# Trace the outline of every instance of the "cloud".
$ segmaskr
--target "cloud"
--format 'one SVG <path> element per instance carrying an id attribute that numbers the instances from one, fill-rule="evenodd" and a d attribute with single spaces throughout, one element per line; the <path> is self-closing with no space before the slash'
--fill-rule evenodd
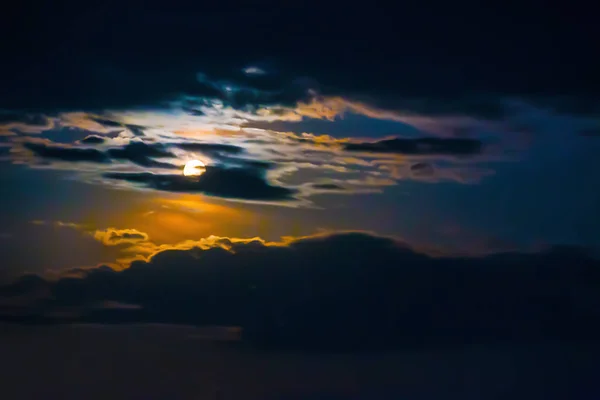
<path id="1" fill-rule="evenodd" d="M 250 66 L 245 68 L 244 67 L 243 72 L 247 75 L 262 75 L 266 74 L 266 71 L 258 67 L 254 66 Z"/>
<path id="2" fill-rule="evenodd" d="M 114 160 L 125 160 L 137 165 L 145 167 L 166 168 L 172 169 L 177 167 L 172 164 L 153 160 L 153 158 L 171 158 L 175 155 L 171 153 L 162 145 L 158 143 L 150 144 L 139 141 L 131 141 L 121 147 L 113 147 L 103 151 L 96 148 L 84 147 L 80 147 L 64 144 L 58 144 L 46 141 L 25 141 L 21 143 L 24 148 L 30 150 L 34 155 L 43 159 L 59 160 L 69 162 L 84 162 L 104 164 L 109 164 Z M 81 144 L 100 144 L 107 140 L 97 136 L 88 136 L 81 141 Z"/>
<path id="3" fill-rule="evenodd" d="M 112 120 L 93 116 L 87 117 L 92 121 L 109 128 L 124 128 L 128 130 L 135 136 L 144 136 L 144 127 L 139 125 L 122 123 L 122 122 Z"/>
<path id="4" fill-rule="evenodd" d="M 102 137 L 95 135 L 89 135 L 79 141 L 84 144 L 101 144 L 105 142 L 105 139 Z"/>
<path id="5" fill-rule="evenodd" d="M 179 168 L 172 164 L 155 160 L 155 158 L 176 158 L 177 156 L 169 148 L 175 148 L 190 152 L 201 152 L 211 157 L 215 163 L 233 167 L 266 170 L 275 166 L 273 162 L 236 157 L 245 151 L 244 147 L 218 143 L 194 142 L 181 142 L 149 143 L 138 140 L 127 140 L 126 144 L 119 147 L 112 147 L 101 149 L 88 147 L 84 145 L 108 144 L 110 139 L 95 135 L 89 135 L 72 145 L 54 143 L 47 140 L 15 140 L 15 143 L 22 143 L 22 146 L 41 158 L 52 159 L 71 162 L 109 163 L 113 160 L 124 160 L 143 167 L 154 168 Z"/>
<path id="6" fill-rule="evenodd" d="M 244 152 L 243 148 L 238 146 L 223 144 L 212 143 L 190 142 L 180 143 L 174 144 L 174 146 L 187 151 L 195 151 L 211 153 L 222 153 L 236 155 Z"/>
<path id="7" fill-rule="evenodd" d="M 128 173 L 105 173 L 104 178 L 126 181 L 157 190 L 175 192 L 202 193 L 207 195 L 233 199 L 274 201 L 281 200 L 292 200 L 296 190 L 289 188 L 271 185 L 259 171 L 246 168 L 229 168 L 213 166 L 207 166 L 205 171 L 200 177 L 188 177 L 178 174 Z"/>
<path id="8" fill-rule="evenodd" d="M 115 121 L 107 119 L 96 117 L 90 116 L 89 119 L 107 127 L 122 127 L 123 125 L 122 123 Z"/>
<path id="9" fill-rule="evenodd" d="M 48 125 L 48 118 L 42 115 L 34 113 L 26 113 L 6 112 L 0 111 L 0 125 L 11 123 L 15 123 L 29 125 L 40 126 L 44 126 Z"/>
<path id="10" fill-rule="evenodd" d="M 359 232 L 342 232 L 286 240 L 279 243 L 270 243 L 257 239 L 242 240 L 214 237 L 181 250 L 167 248 L 155 254 L 147 261 L 134 261 L 129 268 L 119 271 L 104 267 L 79 271 L 78 277 L 66 277 L 57 281 L 21 280 L 0 290 L 6 296 L 24 295 L 33 287 L 45 286 L 51 294 L 45 304 L 37 305 L 44 313 L 55 307 L 81 307 L 108 301 L 139 306 L 119 321 L 238 325 L 244 328 L 243 338 L 273 345 L 294 345 L 306 347 L 366 347 L 380 345 L 411 345 L 419 343 L 447 344 L 456 341 L 471 343 L 475 340 L 515 340 L 594 337 L 600 317 L 598 288 L 600 261 L 579 248 L 557 247 L 537 253 L 504 253 L 475 258 L 427 255 L 398 240 Z M 91 314 L 82 320 L 91 322 L 111 322 L 111 314 Z"/>
<path id="11" fill-rule="evenodd" d="M 320 189 L 328 191 L 343 191 L 346 189 L 345 188 L 337 184 L 333 183 L 315 183 L 311 185 L 313 186 L 312 187 L 316 189 Z"/>
<path id="12" fill-rule="evenodd" d="M 35 220 L 31 222 L 36 225 L 53 225 L 60 228 L 68 228 L 80 230 L 84 230 L 85 226 L 81 224 L 71 222 L 57 221 L 56 221 Z"/>
<path id="13" fill-rule="evenodd" d="M 394 138 L 373 142 L 362 142 L 346 143 L 343 148 L 348 151 L 376 153 L 386 153 L 408 155 L 439 155 L 462 156 L 471 156 L 480 154 L 483 148 L 482 142 L 475 139 L 469 139 L 457 138 L 453 139 L 435 138 L 424 138 L 412 139 Z"/>
<path id="14" fill-rule="evenodd" d="M 456 182 L 464 184 L 472 184 L 479 183 L 482 179 L 495 174 L 494 170 L 474 165 L 442 165 L 444 166 L 436 165 L 435 160 L 429 162 L 419 162 L 411 164 L 410 163 L 401 165 L 393 164 L 382 164 L 381 168 L 390 171 L 391 175 L 397 179 L 414 179 L 422 182 L 435 183 L 443 181 L 447 181 Z"/>
<path id="15" fill-rule="evenodd" d="M 482 143 L 475 139 L 453 138 L 394 138 L 371 142 L 355 142 L 326 135 L 302 134 L 255 129 L 231 133 L 224 138 L 220 132 L 212 133 L 202 141 L 190 139 L 183 140 L 176 135 L 148 129 L 145 141 L 131 137 L 116 140 L 93 134 L 71 145 L 52 143 L 47 140 L 34 142 L 31 138 L 20 138 L 13 143 L 26 143 L 37 157 L 65 161 L 86 161 L 107 165 L 99 169 L 86 171 L 84 178 L 89 182 L 113 185 L 117 179 L 123 188 L 142 188 L 163 191 L 197 193 L 237 200 L 279 202 L 290 206 L 296 199 L 306 205 L 310 204 L 309 197 L 318 193 L 331 195 L 381 192 L 384 187 L 396 185 L 399 179 L 410 179 L 433 183 L 444 180 L 462 183 L 475 183 L 494 172 L 466 163 L 481 161 Z M 179 170 L 183 161 L 197 157 L 216 170 L 195 181 L 175 173 L 167 174 L 157 169 Z M 417 158 L 432 165 L 433 172 L 410 170 Z M 143 174 L 132 168 L 125 170 L 115 161 L 126 161 L 147 169 Z M 28 158 L 20 157 L 17 148 L 13 160 L 28 162 Z M 80 168 L 58 163 L 47 165 L 59 168 Z M 321 186 L 323 181 L 330 182 L 336 186 Z M 244 182 L 249 185 L 243 188 L 236 182 Z M 212 178 L 213 174 L 219 175 L 220 182 Z M 390 157 L 390 155 L 402 155 L 407 157 Z M 99 142 L 93 148 L 90 142 Z M 259 146 L 254 140 L 262 140 Z M 170 158 L 165 163 L 161 158 Z M 485 160 L 491 161 L 486 153 Z"/>
<path id="16" fill-rule="evenodd" d="M 412 173 L 418 176 L 432 176 L 435 172 L 434 168 L 431 164 L 427 163 L 416 163 L 412 165 L 411 164 L 410 169 Z"/>
<path id="17" fill-rule="evenodd" d="M 41 114 L 35 113 L 7 112 L 0 110 L 0 136 L 13 136 L 17 134 L 17 132 L 22 133 L 38 133 L 53 128 L 54 125 L 53 120 Z"/>
<path id="18" fill-rule="evenodd" d="M 338 10 L 334 5 L 320 7 L 319 21 L 312 28 L 322 40 L 317 42 L 302 40 L 304 21 L 314 20 L 314 8 L 286 6 L 275 16 L 269 7 L 253 12 L 235 6 L 226 11 L 212 13 L 208 22 L 203 9 L 166 16 L 147 10 L 140 11 L 140 18 L 125 25 L 119 23 L 130 11 L 128 7 L 113 11 L 107 18 L 107 32 L 87 35 L 101 41 L 107 37 L 121 38 L 100 54 L 85 44 L 90 42 L 74 33 L 72 21 L 86 21 L 90 17 L 73 3 L 66 13 L 49 12 L 47 19 L 34 24 L 37 41 L 30 40 L 31 28 L 19 25 L 11 29 L 16 41 L 21 34 L 27 39 L 17 50 L 6 70 L 6 88 L 0 96 L 0 108 L 32 110 L 119 110 L 140 107 L 159 107 L 174 99 L 199 97 L 220 98 L 239 108 L 266 105 L 296 103 L 306 96 L 306 87 L 327 96 L 340 96 L 387 110 L 429 114 L 475 114 L 495 117 L 503 112 L 502 98 L 518 96 L 537 99 L 551 96 L 590 100 L 597 112 L 597 93 L 584 83 L 595 76 L 593 66 L 567 44 L 556 44 L 562 51 L 544 44 L 528 29 L 536 23 L 516 24 L 501 35 L 490 26 L 473 25 L 474 21 L 490 19 L 486 17 L 463 20 L 465 13 L 453 14 L 453 26 L 446 20 L 432 20 L 428 13 L 421 14 L 398 24 L 397 15 L 408 15 L 404 9 L 346 10 L 344 21 L 338 20 Z M 286 21 L 285 30 L 273 35 L 268 22 L 275 18 Z M 197 38 L 211 36 L 211 44 L 204 43 L 202 54 L 191 50 Z M 424 37 L 423 46 L 414 46 L 397 38 Z M 481 62 L 475 64 L 469 57 L 456 57 L 466 52 L 479 54 Z M 52 47 L 68 52 L 70 57 L 53 57 Z M 154 44 L 162 40 L 178 44 L 158 49 Z M 139 43 L 140 52 L 130 53 L 127 43 Z M 470 36 L 465 42 L 464 32 L 478 31 L 480 38 Z M 574 38 L 563 43 L 584 43 L 585 36 Z M 568 53 L 572 62 L 564 63 L 558 55 Z M 254 32 L 256 40 L 242 40 L 248 32 Z M 574 102 L 578 109 L 589 109 L 583 101 Z M 223 56 L 223 47 L 232 50 L 229 56 Z M 519 69 L 512 67 L 526 56 Z M 507 41 L 516 44 L 508 48 L 504 45 Z M 535 54 L 524 49 L 537 48 Z M 272 58 L 264 63 L 265 55 Z"/>
<path id="19" fill-rule="evenodd" d="M 80 148 L 61 145 L 52 145 L 43 143 L 25 142 L 22 146 L 31 151 L 37 156 L 42 158 L 59 160 L 63 161 L 74 162 L 110 163 L 109 157 L 103 152 L 99 150 L 90 148 Z"/>
<path id="20" fill-rule="evenodd" d="M 181 143 L 170 143 L 171 146 L 193 153 L 198 152 L 208 156 L 213 160 L 214 164 L 219 164 L 229 167 L 246 168 L 258 170 L 266 170 L 274 168 L 276 163 L 270 161 L 244 158 L 238 157 L 247 151 L 244 147 L 235 145 L 218 143 L 192 142 L 183 142 Z"/>
<path id="21" fill-rule="evenodd" d="M 143 232 L 139 231 L 135 229 L 124 229 L 108 228 L 104 230 L 99 230 L 95 231 L 93 235 L 95 239 L 99 241 L 108 246 L 112 246 L 124 244 L 134 244 L 140 242 L 147 241 L 149 238 L 147 234 Z"/>
<path id="22" fill-rule="evenodd" d="M 132 141 L 120 148 L 112 148 L 107 150 L 107 154 L 113 159 L 126 160 L 130 161 L 135 164 L 145 167 L 170 168 L 174 167 L 172 164 L 156 161 L 151 158 L 171 158 L 175 155 L 168 151 L 161 143 L 149 144 L 139 141 Z"/>

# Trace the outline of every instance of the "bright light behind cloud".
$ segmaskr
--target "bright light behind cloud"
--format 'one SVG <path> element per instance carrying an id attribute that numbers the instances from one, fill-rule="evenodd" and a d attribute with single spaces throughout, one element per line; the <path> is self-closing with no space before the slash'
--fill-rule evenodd
<path id="1" fill-rule="evenodd" d="M 202 161 L 198 160 L 191 160 L 186 163 L 186 164 L 183 170 L 183 174 L 186 176 L 198 176 L 202 175 L 205 171 L 206 170 L 205 165 Z"/>

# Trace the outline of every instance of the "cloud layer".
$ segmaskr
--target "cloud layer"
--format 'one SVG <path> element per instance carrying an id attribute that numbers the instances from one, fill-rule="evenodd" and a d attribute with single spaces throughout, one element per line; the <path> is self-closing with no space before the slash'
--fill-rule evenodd
<path id="1" fill-rule="evenodd" d="M 251 12 L 244 7 L 219 7 L 207 17 L 205 8 L 166 14 L 140 7 L 111 9 L 102 21 L 118 20 L 134 12 L 137 17 L 130 24 L 107 23 L 107 32 L 90 31 L 83 36 L 100 45 L 109 37 L 120 38 L 99 50 L 80 37 L 80 29 L 73 30 L 73 21 L 85 21 L 97 12 L 77 5 L 52 20 L 65 22 L 48 24 L 47 18 L 27 16 L 44 33 L 32 42 L 27 28 L 23 34 L 24 44 L 11 53 L 6 90 L 0 96 L 0 137 L 11 148 L 12 162 L 83 172 L 87 182 L 104 183 L 120 179 L 122 188 L 201 193 L 241 200 L 282 201 L 306 200 L 314 194 L 349 195 L 383 190 L 401 181 L 478 183 L 496 171 L 492 163 L 515 160 L 538 132 L 555 125 L 556 119 L 568 118 L 573 132 L 598 130 L 598 93 L 577 79 L 587 71 L 588 63 L 547 62 L 558 54 L 554 47 L 541 48 L 540 30 L 529 31 L 530 22 L 507 32 L 520 45 L 529 40 L 546 56 L 537 59 L 528 48 L 524 53 L 510 46 L 511 58 L 492 50 L 493 37 L 464 28 L 474 21 L 456 22 L 464 16 L 453 9 L 446 10 L 455 17 L 437 20 L 427 11 L 370 11 L 346 7 L 343 21 L 339 20 L 337 7 L 318 5 L 318 18 L 311 7 L 285 6 L 277 16 L 285 21 L 277 34 L 266 28 L 274 15 L 270 6 Z M 167 170 L 180 169 L 186 161 L 201 157 L 225 182 L 218 187 L 186 181 Z M 310 130 L 311 122 L 343 123 L 345 117 L 366 123 L 336 136 L 326 124 L 323 133 Z M 407 17 L 390 17 L 423 12 L 436 33 Z M 419 46 L 398 38 L 415 36 L 419 31 L 431 46 Z M 317 41 L 300 39 L 307 20 Z M 195 38 L 211 36 L 198 53 Z M 61 44 L 64 58 L 47 51 Z M 479 54 L 477 64 L 458 54 Z M 49 142 L 29 140 L 33 134 L 42 134 Z M 35 155 L 36 161 L 20 156 L 24 149 Z M 458 36 L 456 42 L 446 43 L 448 32 Z M 515 132 L 522 126 L 533 127 L 529 133 Z M 386 122 L 393 128 L 384 132 L 379 124 Z M 154 45 L 157 41 L 175 43 L 167 47 Z M 14 28 L 15 41 L 24 26 Z M 234 191 L 228 180 L 241 182 Z M 76 141 L 63 140 L 68 135 L 78 136 Z M 84 163 L 99 164 L 97 172 Z M 137 43 L 132 52 L 128 43 Z M 406 29 L 407 36 L 395 31 Z"/>
<path id="2" fill-rule="evenodd" d="M 502 103 L 489 94 L 540 98 L 544 95 L 564 96 L 567 100 L 551 99 L 553 104 L 576 103 L 569 99 L 596 99 L 593 103 L 597 112 L 597 91 L 585 84 L 594 78 L 595 65 L 587 60 L 586 43 L 595 35 L 595 25 L 584 12 L 577 17 L 584 22 L 573 27 L 555 23 L 539 14 L 539 3 L 525 1 L 517 13 L 486 8 L 438 6 L 439 12 L 432 16 L 429 7 L 398 5 L 368 10 L 364 7 L 346 7 L 341 20 L 338 5 L 288 5 L 278 8 L 270 1 L 253 11 L 230 2 L 209 7 L 191 6 L 178 12 L 163 12 L 159 9 L 144 9 L 134 2 L 129 6 L 95 8 L 67 2 L 61 14 L 41 8 L 35 13 L 23 8 L 27 23 L 9 25 L 8 21 L 22 21 L 21 15 L 7 18 L 7 27 L 17 45 L 11 50 L 11 63 L 5 66 L 8 86 L 0 100 L 0 108 L 71 110 L 123 109 L 155 105 L 181 95 L 217 97 L 238 108 L 256 104 L 292 103 L 307 96 L 307 88 L 316 89 L 327 95 L 341 95 L 368 100 L 387 109 L 401 109 L 430 114 L 476 113 L 495 117 L 503 112 Z M 211 37 L 210 43 L 202 42 L 202 52 L 196 51 L 197 38 Z M 274 35 L 270 22 L 275 19 L 283 22 Z M 310 21 L 309 37 L 320 40 L 307 40 L 306 21 Z M 465 54 L 477 54 L 479 62 L 475 63 Z M 171 46 L 155 46 L 168 41 Z"/>
<path id="3" fill-rule="evenodd" d="M 52 118 L 53 128 L 12 135 L 7 143 L 14 162 L 80 172 L 86 181 L 113 185 L 115 180 L 120 181 L 119 187 L 173 192 L 202 193 L 213 196 L 244 201 L 257 201 L 292 205 L 310 204 L 309 197 L 315 194 L 348 195 L 378 191 L 403 179 L 431 182 L 446 180 L 464 183 L 475 183 L 490 174 L 480 169 L 476 164 L 500 158 L 501 152 L 487 151 L 481 139 L 436 137 L 429 134 L 421 138 L 391 137 L 377 141 L 366 141 L 305 133 L 299 134 L 268 129 L 245 128 L 241 125 L 253 117 L 262 118 L 260 113 L 241 113 L 207 102 L 202 116 L 142 111 L 133 111 L 113 114 L 109 119 L 86 113 L 64 113 Z M 198 158 L 211 167 L 200 179 L 187 178 L 166 170 L 181 170 L 187 161 Z M 426 174 L 410 168 L 416 163 L 432 164 Z M 315 109 L 311 118 L 327 118 L 328 110 Z M 237 124 L 239 128 L 217 129 L 219 123 Z M 334 103 L 333 118 L 339 111 L 336 107 L 347 103 L 340 98 Z M 61 140 L 66 131 L 70 132 L 67 140 Z M 204 125 L 208 133 L 198 133 Z"/>
<path id="4" fill-rule="evenodd" d="M 352 347 L 464 341 L 501 339 L 521 341 L 537 338 L 589 338 L 598 333 L 593 328 L 600 319 L 598 287 L 600 261 L 575 248 L 554 248 L 537 253 L 507 253 L 475 258 L 433 257 L 415 250 L 403 243 L 389 238 L 351 232 L 302 238 L 280 243 L 266 243 L 258 239 L 242 240 L 214 237 L 180 249 L 162 249 L 148 261 L 134 261 L 129 268 L 118 272 L 106 266 L 71 272 L 57 281 L 47 281 L 39 277 L 27 276 L 0 291 L 4 298 L 39 298 L 36 302 L 25 305 L 21 312 L 3 318 L 16 320 L 42 316 L 50 310 L 68 307 L 80 310 L 79 318 L 84 321 L 105 322 L 125 321 L 239 325 L 245 328 L 245 338 L 271 345 L 290 345 L 308 347 L 333 346 Z M 90 307 L 106 302 L 138 305 L 140 309 L 92 311 Z"/>

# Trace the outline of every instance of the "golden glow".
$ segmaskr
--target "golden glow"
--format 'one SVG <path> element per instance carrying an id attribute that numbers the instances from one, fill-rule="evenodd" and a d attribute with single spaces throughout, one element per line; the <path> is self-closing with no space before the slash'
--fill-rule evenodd
<path id="1" fill-rule="evenodd" d="M 221 204 L 217 201 L 211 201 L 202 196 L 189 194 L 183 195 L 163 195 L 147 198 L 131 203 L 131 206 L 119 212 L 112 211 L 96 221 L 92 226 L 102 228 L 110 226 L 133 229 L 146 233 L 154 243 L 169 244 L 181 242 L 188 239 L 196 239 L 213 235 L 232 237 L 244 237 L 253 232 L 258 217 L 238 204 L 226 203 Z"/>
<path id="2" fill-rule="evenodd" d="M 206 170 L 205 165 L 202 161 L 198 160 L 191 160 L 186 163 L 186 164 L 183 170 L 183 174 L 186 176 L 198 176 L 202 175 L 205 171 Z"/>

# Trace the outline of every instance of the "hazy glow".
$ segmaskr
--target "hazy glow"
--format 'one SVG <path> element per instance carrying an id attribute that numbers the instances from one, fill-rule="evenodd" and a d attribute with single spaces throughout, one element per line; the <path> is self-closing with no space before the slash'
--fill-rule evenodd
<path id="1" fill-rule="evenodd" d="M 183 174 L 186 176 L 197 176 L 202 175 L 205 171 L 205 165 L 202 161 L 198 160 L 191 160 L 186 163 L 186 164 L 183 170 Z"/>

